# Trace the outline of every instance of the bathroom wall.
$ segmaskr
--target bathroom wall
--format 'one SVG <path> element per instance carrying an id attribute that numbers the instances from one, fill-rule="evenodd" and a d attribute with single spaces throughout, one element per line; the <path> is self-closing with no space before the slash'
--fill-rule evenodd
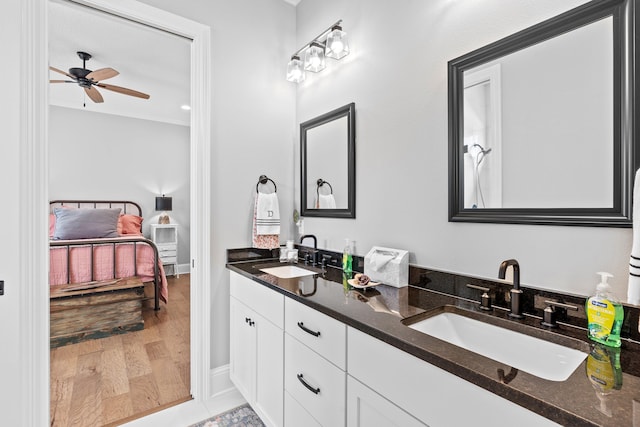
<path id="1" fill-rule="evenodd" d="M 51 200 L 67 199 L 131 200 L 141 205 L 143 216 L 143 234 L 150 237 L 150 224 L 157 223 L 160 213 L 155 211 L 155 197 L 165 193 L 173 198 L 173 210 L 169 213 L 172 223 L 179 224 L 178 264 L 190 264 L 190 217 L 189 212 L 190 200 L 189 127 L 165 123 L 60 107 L 49 106 L 49 196 Z"/>
<path id="2" fill-rule="evenodd" d="M 212 196 L 211 211 L 212 226 L 211 231 L 211 331 L 212 337 L 211 368 L 227 365 L 229 356 L 229 274 L 225 267 L 227 248 L 251 246 L 251 220 L 257 180 L 264 173 L 277 183 L 281 215 L 283 219 L 281 241 L 291 238 L 292 233 L 294 148 L 297 143 L 295 116 L 295 89 L 285 80 L 286 64 L 295 46 L 295 8 L 281 0 L 192 0 L 185 2 L 170 0 L 141 0 L 150 5 L 210 26 L 212 42 L 212 63 L 211 192 Z"/>
<path id="3" fill-rule="evenodd" d="M 632 236 L 631 229 L 459 223 L 448 223 L 447 61 L 586 2 L 582 0 L 519 0 L 443 0 L 394 2 L 387 0 L 303 0 L 297 7 L 297 44 L 301 45 L 341 17 L 349 36 L 352 53 L 341 61 L 328 60 L 328 68 L 319 74 L 308 74 L 307 80 L 297 86 L 297 119 L 299 123 L 350 102 L 355 102 L 357 121 L 356 133 L 357 215 L 356 220 L 340 219 L 304 218 L 305 232 L 317 234 L 321 247 L 340 250 L 346 237 L 356 240 L 356 254 L 363 255 L 374 245 L 402 248 L 411 251 L 410 262 L 418 265 L 489 278 L 497 278 L 499 262 L 510 257 L 520 260 L 522 282 L 527 285 L 579 294 L 591 294 L 598 280 L 595 272 L 604 270 L 614 274 L 613 285 L 618 296 L 626 297 L 627 268 Z M 296 176 L 296 199 L 299 205 L 299 176 Z"/>

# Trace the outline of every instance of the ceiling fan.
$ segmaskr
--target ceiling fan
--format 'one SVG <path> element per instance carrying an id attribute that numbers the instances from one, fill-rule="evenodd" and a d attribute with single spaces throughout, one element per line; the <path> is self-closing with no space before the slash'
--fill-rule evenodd
<path id="1" fill-rule="evenodd" d="M 118 86 L 102 83 L 101 81 L 117 76 L 119 72 L 110 67 L 100 69 L 93 71 L 86 68 L 86 62 L 93 56 L 85 52 L 78 51 L 77 54 L 83 62 L 82 68 L 70 68 L 68 72 L 63 71 L 54 67 L 50 66 L 49 69 L 58 73 L 65 75 L 73 80 L 50 80 L 50 83 L 76 83 L 85 90 L 86 93 L 93 102 L 98 103 L 104 102 L 102 95 L 96 88 L 96 86 L 100 88 L 127 95 L 145 99 L 149 99 L 150 95 L 130 89 Z"/>

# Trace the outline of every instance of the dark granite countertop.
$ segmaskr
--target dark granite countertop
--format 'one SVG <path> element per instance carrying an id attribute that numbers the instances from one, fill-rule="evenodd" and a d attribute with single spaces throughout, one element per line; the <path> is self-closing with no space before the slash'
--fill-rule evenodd
<path id="1" fill-rule="evenodd" d="M 620 351 L 622 387 L 605 395 L 598 393 L 587 376 L 587 364 L 592 355 L 580 365 L 566 381 L 558 382 L 543 379 L 414 330 L 404 325 L 403 320 L 445 306 L 452 306 L 469 311 L 474 316 L 491 316 L 493 321 L 502 322 L 517 329 L 527 328 L 527 333 L 565 344 L 589 352 L 597 349 L 588 341 L 583 330 L 562 326 L 558 330 L 550 331 L 539 325 L 540 321 L 533 317 L 522 320 L 509 320 L 506 311 L 495 309 L 489 314 L 482 312 L 476 302 L 413 286 L 398 288 L 382 285 L 362 291 L 343 283 L 342 271 L 331 267 L 324 273 L 316 267 L 317 275 L 290 279 L 283 279 L 261 272 L 262 268 L 283 265 L 276 259 L 260 259 L 256 256 L 253 260 L 228 262 L 227 268 L 319 311 L 515 403 L 565 426 L 631 426 L 640 424 L 640 344 L 625 339 Z M 301 264 L 301 268 L 315 269 Z"/>

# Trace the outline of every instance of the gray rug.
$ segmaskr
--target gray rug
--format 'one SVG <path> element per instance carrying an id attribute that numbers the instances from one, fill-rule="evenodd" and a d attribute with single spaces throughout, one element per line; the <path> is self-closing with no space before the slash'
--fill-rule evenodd
<path id="1" fill-rule="evenodd" d="M 264 427 L 264 425 L 257 415 L 248 404 L 245 404 L 218 415 L 190 426 L 188 427 Z"/>

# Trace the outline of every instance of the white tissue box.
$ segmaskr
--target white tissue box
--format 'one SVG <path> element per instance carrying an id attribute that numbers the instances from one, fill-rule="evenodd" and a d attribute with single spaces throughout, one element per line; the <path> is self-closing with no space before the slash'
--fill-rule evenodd
<path id="1" fill-rule="evenodd" d="M 364 268 L 364 272 L 373 282 L 379 282 L 396 287 L 403 287 L 408 285 L 409 265 L 408 267 L 409 255 L 408 251 L 374 246 L 365 257 Z"/>

